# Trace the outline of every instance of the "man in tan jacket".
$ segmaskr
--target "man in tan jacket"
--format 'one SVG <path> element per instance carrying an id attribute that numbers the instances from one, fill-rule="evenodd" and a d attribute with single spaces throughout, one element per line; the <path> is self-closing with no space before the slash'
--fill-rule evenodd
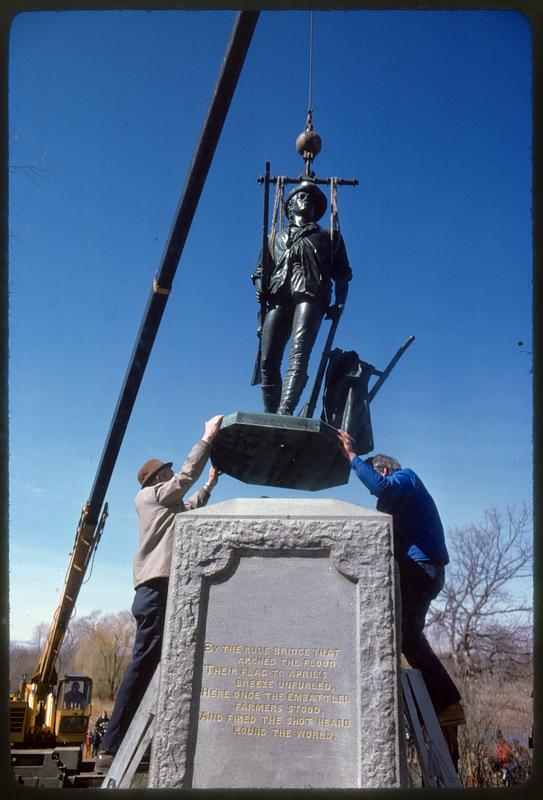
<path id="1" fill-rule="evenodd" d="M 153 458 L 140 467 L 137 476 L 142 488 L 134 499 L 139 519 L 139 549 L 134 560 L 133 570 L 135 594 L 132 610 L 137 625 L 133 651 L 133 658 L 124 675 L 107 730 L 101 741 L 101 749 L 96 762 L 96 771 L 104 771 L 110 766 L 149 683 L 160 660 L 163 630 L 176 515 L 185 511 L 204 506 L 208 501 L 219 474 L 215 467 L 210 468 L 208 479 L 202 488 L 185 501 L 185 495 L 200 476 L 209 458 L 212 442 L 220 428 L 223 415 L 219 415 L 206 422 L 202 439 L 194 445 L 179 472 L 174 474 L 171 462 L 163 462 Z"/>

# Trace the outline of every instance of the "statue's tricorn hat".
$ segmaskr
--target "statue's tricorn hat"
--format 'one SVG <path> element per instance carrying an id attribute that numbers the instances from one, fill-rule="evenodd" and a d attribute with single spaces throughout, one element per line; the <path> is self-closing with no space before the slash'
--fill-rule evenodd
<path id="1" fill-rule="evenodd" d="M 298 192 L 302 191 L 310 193 L 313 197 L 315 208 L 315 220 L 319 220 L 325 213 L 327 206 L 327 201 L 326 197 L 316 184 L 309 180 L 304 180 L 293 188 L 287 196 L 285 200 L 285 213 L 287 213 L 288 205 L 290 201 Z"/>

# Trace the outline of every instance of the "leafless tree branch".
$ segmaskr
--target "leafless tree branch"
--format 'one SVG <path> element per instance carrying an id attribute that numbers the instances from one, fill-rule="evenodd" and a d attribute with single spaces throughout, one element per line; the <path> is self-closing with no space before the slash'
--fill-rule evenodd
<path id="1" fill-rule="evenodd" d="M 528 575 L 532 557 L 531 528 L 531 512 L 524 503 L 520 508 L 509 506 L 502 512 L 494 508 L 486 511 L 481 522 L 454 529 L 449 534 L 452 557 L 444 590 L 429 613 L 429 624 L 445 635 L 456 669 L 470 673 L 479 668 L 482 655 L 488 661 L 504 655 L 513 660 L 525 657 L 519 639 L 522 630 L 515 624 L 514 615 L 530 613 L 531 606 L 513 599 L 509 590 L 511 580 Z M 493 643 L 489 651 L 489 642 Z"/>

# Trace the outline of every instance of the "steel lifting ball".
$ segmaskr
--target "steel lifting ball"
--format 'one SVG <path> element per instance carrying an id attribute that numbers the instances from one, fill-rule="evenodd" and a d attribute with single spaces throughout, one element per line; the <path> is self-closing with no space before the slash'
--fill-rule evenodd
<path id="1" fill-rule="evenodd" d="M 321 138 L 314 130 L 305 130 L 296 138 L 296 148 L 298 153 L 303 157 L 308 152 L 313 160 L 317 156 L 321 149 Z"/>

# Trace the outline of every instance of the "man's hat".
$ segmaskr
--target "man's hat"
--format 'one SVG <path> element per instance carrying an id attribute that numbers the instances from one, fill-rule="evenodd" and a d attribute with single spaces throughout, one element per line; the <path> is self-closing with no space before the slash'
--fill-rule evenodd
<path id="1" fill-rule="evenodd" d="M 174 462 L 163 462 L 157 459 L 150 459 L 141 466 L 137 474 L 137 478 L 143 489 L 153 477 L 154 478 L 159 471 L 166 467 L 171 467 Z"/>
<path id="2" fill-rule="evenodd" d="M 298 192 L 302 191 L 310 193 L 312 195 L 315 206 L 315 221 L 319 220 L 325 213 L 327 206 L 327 201 L 326 197 L 316 184 L 308 180 L 304 180 L 293 188 L 287 196 L 285 202 L 285 214 L 287 211 L 289 202 Z"/>

